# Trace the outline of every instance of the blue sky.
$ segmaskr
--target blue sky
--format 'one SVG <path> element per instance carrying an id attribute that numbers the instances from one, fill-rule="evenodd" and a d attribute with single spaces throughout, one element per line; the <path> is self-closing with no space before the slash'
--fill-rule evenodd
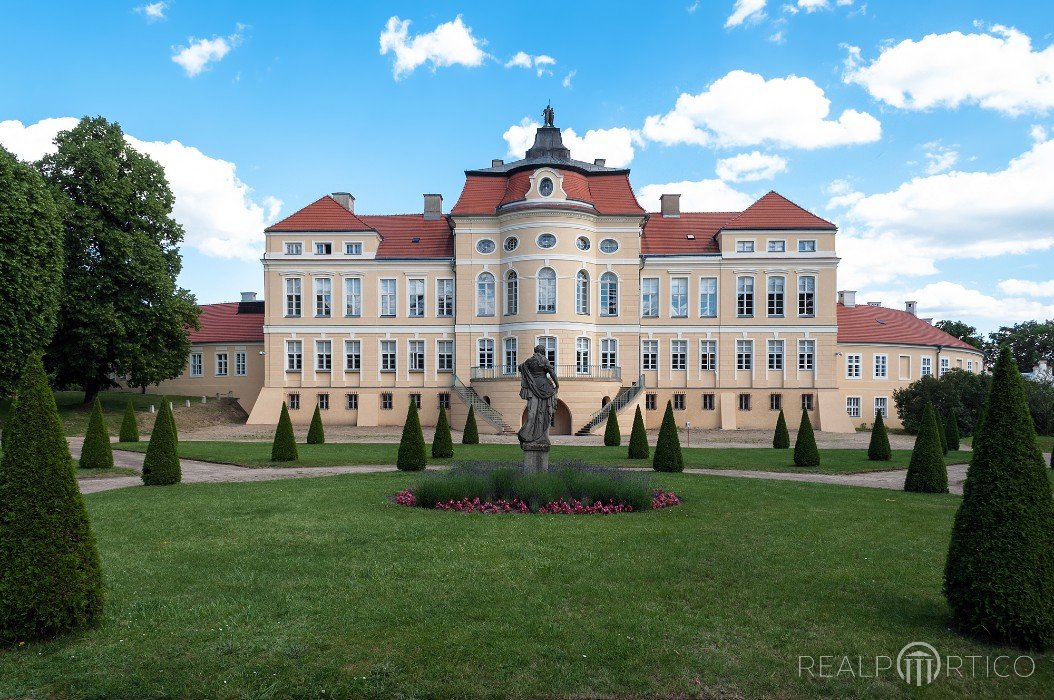
<path id="1" fill-rule="evenodd" d="M 556 108 L 557 125 L 572 131 L 573 156 L 628 164 L 636 191 L 646 203 L 664 191 L 683 191 L 686 209 L 730 209 L 774 189 L 840 225 L 841 287 L 860 289 L 864 298 L 896 306 L 918 298 L 922 315 L 966 319 L 987 330 L 1009 321 L 1054 316 L 1054 117 L 1054 6 L 1033 2 L 868 2 L 840 0 L 707 0 L 666 3 L 386 3 L 380 8 L 354 3 L 205 3 L 176 0 L 166 3 L 0 3 L 0 25 L 9 29 L 0 50 L 0 143 L 25 159 L 39 157 L 56 131 L 82 115 L 102 115 L 123 125 L 133 144 L 163 162 L 177 196 L 176 214 L 187 230 L 182 281 L 203 303 L 235 299 L 241 290 L 260 290 L 262 227 L 331 191 L 350 190 L 363 213 L 417 212 L 424 192 L 441 192 L 449 209 L 460 192 L 464 170 L 515 155 L 548 100 Z"/>

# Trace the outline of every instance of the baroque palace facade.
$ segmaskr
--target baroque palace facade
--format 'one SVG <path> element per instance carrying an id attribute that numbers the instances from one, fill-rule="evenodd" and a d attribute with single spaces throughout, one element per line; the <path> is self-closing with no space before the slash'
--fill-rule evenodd
<path id="1" fill-rule="evenodd" d="M 469 171 L 457 204 L 445 215 L 441 195 L 425 195 L 422 214 L 358 215 L 350 193 L 328 194 L 267 229 L 263 263 L 266 304 L 254 301 L 206 306 L 185 375 L 159 389 L 189 395 L 228 393 L 239 398 L 253 423 L 274 424 L 285 401 L 295 422 L 306 423 L 318 404 L 326 424 L 401 426 L 410 400 L 418 403 L 424 425 L 434 424 L 442 404 L 459 428 L 474 405 L 482 431 L 518 430 L 524 413 L 516 366 L 542 345 L 562 381 L 553 433 L 585 433 L 601 427 L 613 401 L 625 433 L 639 405 L 649 428 L 657 428 L 669 400 L 681 424 L 699 428 L 772 428 L 781 407 L 793 428 L 803 407 L 819 430 L 846 432 L 873 421 L 877 411 L 891 412 L 893 390 L 926 375 L 957 369 L 982 372 L 980 352 L 917 317 L 914 301 L 903 311 L 855 302 L 855 292 L 837 292 L 836 226 L 771 191 L 742 212 L 682 212 L 677 194 L 663 195 L 660 212 L 645 213 L 634 195 L 627 170 L 572 159 L 557 127 L 543 126 L 524 159 Z"/>

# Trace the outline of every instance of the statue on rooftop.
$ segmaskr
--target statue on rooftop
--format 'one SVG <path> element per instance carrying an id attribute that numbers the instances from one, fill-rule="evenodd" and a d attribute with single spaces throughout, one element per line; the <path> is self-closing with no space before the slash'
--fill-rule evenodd
<path id="1" fill-rule="evenodd" d="M 542 113 L 545 127 L 554 127 L 555 112 L 554 111 L 550 104 L 544 108 Z"/>

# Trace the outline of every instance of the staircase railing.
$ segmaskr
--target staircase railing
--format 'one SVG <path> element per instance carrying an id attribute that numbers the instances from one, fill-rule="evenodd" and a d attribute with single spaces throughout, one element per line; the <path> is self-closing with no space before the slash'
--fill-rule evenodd
<path id="1" fill-rule="evenodd" d="M 633 401 L 645 387 L 645 376 L 641 374 L 637 382 L 628 387 L 622 387 L 613 400 L 594 413 L 582 428 L 577 431 L 576 435 L 583 436 L 588 434 L 606 420 L 609 413 L 614 410 L 618 413 Z"/>
<path id="2" fill-rule="evenodd" d="M 512 428 L 506 423 L 502 414 L 481 398 L 473 388 L 464 384 L 458 377 L 453 376 L 453 387 L 455 392 L 466 404 L 474 409 L 475 414 L 485 420 L 500 431 L 505 432 L 512 432 Z"/>

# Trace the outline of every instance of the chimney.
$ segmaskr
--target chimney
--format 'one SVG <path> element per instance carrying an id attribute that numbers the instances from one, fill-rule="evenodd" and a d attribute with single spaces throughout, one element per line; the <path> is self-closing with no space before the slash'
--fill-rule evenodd
<path id="1" fill-rule="evenodd" d="M 856 291 L 843 290 L 845 291 L 838 291 L 838 302 L 847 308 L 852 308 L 856 306 Z"/>
<path id="2" fill-rule="evenodd" d="M 665 218 L 676 218 L 680 216 L 680 211 L 679 204 L 680 194 L 664 194 L 660 196 L 660 205 L 661 215 Z"/>
<path id="3" fill-rule="evenodd" d="M 438 220 L 442 218 L 442 194 L 424 194 L 424 220 Z"/>
<path id="4" fill-rule="evenodd" d="M 913 316 L 917 314 L 917 301 L 905 301 L 905 311 Z"/>
<path id="5" fill-rule="evenodd" d="M 257 292 L 241 292 L 241 302 L 256 302 Z"/>
<path id="6" fill-rule="evenodd" d="M 503 159 L 492 159 L 491 166 L 493 168 L 499 167 L 503 165 L 504 163 Z"/>
<path id="7" fill-rule="evenodd" d="M 354 203 L 355 199 L 349 192 L 335 192 L 331 194 L 331 198 L 338 202 L 350 212 L 354 213 Z"/>
<path id="8" fill-rule="evenodd" d="M 605 167 L 606 162 L 606 158 L 596 158 L 594 161 L 594 165 L 600 167 Z"/>

